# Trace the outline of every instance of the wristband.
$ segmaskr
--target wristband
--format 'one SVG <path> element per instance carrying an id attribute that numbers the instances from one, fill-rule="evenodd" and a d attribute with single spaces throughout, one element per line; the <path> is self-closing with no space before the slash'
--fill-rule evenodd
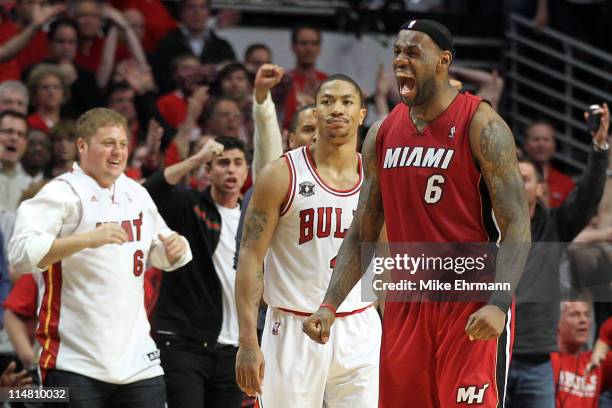
<path id="1" fill-rule="evenodd" d="M 330 310 L 335 316 L 336 312 L 336 309 L 332 304 L 328 303 L 324 303 L 320 305 L 320 308 L 326 308 Z"/>

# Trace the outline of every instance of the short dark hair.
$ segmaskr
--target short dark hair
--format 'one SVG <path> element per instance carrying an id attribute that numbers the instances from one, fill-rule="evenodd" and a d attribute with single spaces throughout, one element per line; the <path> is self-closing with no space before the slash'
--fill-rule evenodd
<path id="1" fill-rule="evenodd" d="M 106 105 L 107 103 L 107 106 L 111 99 L 111 96 L 116 92 L 130 91 L 134 91 L 132 87 L 126 82 L 125 81 L 121 81 L 119 82 L 114 82 L 110 84 L 107 90 L 106 95 Z"/>
<path id="2" fill-rule="evenodd" d="M 0 111 L 0 123 L 2 123 L 3 119 L 6 117 L 10 117 L 20 119 L 24 121 L 26 125 L 26 134 L 29 130 L 29 125 L 27 120 L 27 116 L 20 112 L 13 110 L 7 109 L 9 110 L 6 110 Z"/>
<path id="3" fill-rule="evenodd" d="M 359 95 L 360 100 L 360 104 L 362 107 L 365 106 L 365 103 L 362 91 L 360 87 L 355 80 L 344 74 L 338 74 L 340 73 L 329 76 L 322 81 L 317 88 L 315 94 L 315 102 L 318 95 L 323 85 L 329 82 L 337 80 L 347 82 L 353 85 L 353 86 L 357 91 Z"/>
<path id="4" fill-rule="evenodd" d="M 55 20 L 50 24 L 49 29 L 47 36 L 48 40 L 53 40 L 56 34 L 60 27 L 67 26 L 73 28 L 75 32 L 78 36 L 78 27 L 75 21 L 68 18 L 62 17 Z"/>
<path id="5" fill-rule="evenodd" d="M 243 64 L 239 62 L 232 62 L 227 65 L 221 69 L 217 75 L 217 82 L 220 84 L 224 79 L 232 74 L 237 71 L 243 71 L 248 78 L 249 71 Z"/>
<path id="6" fill-rule="evenodd" d="M 263 49 L 267 51 L 272 56 L 272 52 L 270 48 L 266 45 L 262 43 L 255 43 L 248 46 L 244 54 L 244 60 L 246 61 L 253 52 L 259 49 Z"/>
<path id="7" fill-rule="evenodd" d="M 215 137 L 215 141 L 223 145 L 225 150 L 236 149 L 240 150 L 244 153 L 246 158 L 246 145 L 241 139 L 234 137 L 220 136 Z"/>
<path id="8" fill-rule="evenodd" d="M 532 160 L 527 157 L 522 157 L 518 158 L 518 163 L 528 164 L 532 166 L 534 168 L 535 176 L 536 174 L 536 179 L 538 183 L 543 183 L 545 182 L 543 170 L 541 166 Z"/>
<path id="9" fill-rule="evenodd" d="M 319 28 L 313 24 L 309 23 L 302 23 L 297 25 L 292 29 L 291 34 L 291 41 L 292 45 L 296 43 L 298 38 L 299 33 L 303 30 L 307 29 L 312 30 L 316 32 L 320 42 L 321 40 L 321 32 L 320 28 Z"/>
<path id="10" fill-rule="evenodd" d="M 178 3 L 178 11 L 181 12 L 182 12 L 188 0 L 179 0 Z M 211 1 L 209 0 L 205 0 L 206 2 L 206 6 L 209 10 Z"/>
<path id="11" fill-rule="evenodd" d="M 309 104 L 300 108 L 294 113 L 290 123 L 289 131 L 294 134 L 295 134 L 296 130 L 298 126 L 299 119 L 299 115 L 304 111 L 306 110 L 313 109 L 316 107 L 314 104 Z"/>
<path id="12" fill-rule="evenodd" d="M 552 123 L 552 122 L 547 119 L 542 117 L 538 117 L 525 126 L 525 128 L 524 135 L 526 140 L 528 137 L 528 131 L 532 128 L 538 125 L 544 125 L 549 127 L 553 130 L 553 134 L 555 131 L 555 127 Z"/>

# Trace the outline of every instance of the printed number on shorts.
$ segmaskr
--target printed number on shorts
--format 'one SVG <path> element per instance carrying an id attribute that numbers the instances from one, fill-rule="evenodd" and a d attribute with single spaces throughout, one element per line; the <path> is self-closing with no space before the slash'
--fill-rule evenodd
<path id="1" fill-rule="evenodd" d="M 136 250 L 133 256 L 133 271 L 134 275 L 138 277 L 139 276 L 143 273 L 144 269 L 144 265 L 143 260 L 144 255 L 142 250 Z"/>
<path id="2" fill-rule="evenodd" d="M 424 197 L 425 202 L 429 204 L 434 204 L 438 202 L 441 198 L 443 193 L 442 185 L 444 184 L 445 180 L 444 176 L 435 174 L 429 177 L 427 181 L 427 185 Z"/>

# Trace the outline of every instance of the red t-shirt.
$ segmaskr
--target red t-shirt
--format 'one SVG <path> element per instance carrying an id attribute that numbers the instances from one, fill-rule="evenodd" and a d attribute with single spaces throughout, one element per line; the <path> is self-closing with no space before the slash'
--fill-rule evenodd
<path id="1" fill-rule="evenodd" d="M 20 80 L 21 74 L 21 69 L 17 59 L 12 59 L 8 61 L 0 64 L 0 82 L 8 80 Z M 2 22 L 0 25 L 0 45 L 6 42 L 19 32 L 19 30 L 16 24 L 9 20 L 5 16 L 1 16 Z"/>
<path id="2" fill-rule="evenodd" d="M 21 69 L 23 70 L 48 58 L 49 57 L 47 32 L 39 31 L 22 51 L 18 54 L 16 58 Z"/>
<path id="3" fill-rule="evenodd" d="M 156 103 L 158 111 L 169 125 L 177 129 L 186 118 L 188 106 L 185 98 L 181 92 L 173 91 L 158 98 Z"/>
<path id="4" fill-rule="evenodd" d="M 47 133 L 51 130 L 50 129 L 45 122 L 42 117 L 38 112 L 35 112 L 30 115 L 29 115 L 27 119 L 28 123 L 30 129 L 37 129 Z"/>
<path id="5" fill-rule="evenodd" d="M 75 60 L 76 64 L 94 73 L 96 72 L 101 62 L 105 39 L 98 36 L 94 41 L 87 54 L 85 54 L 79 46 Z M 132 57 L 129 51 L 125 46 L 120 43 L 118 43 L 115 56 L 115 65 L 121 60 Z"/>
<path id="6" fill-rule="evenodd" d="M 548 185 L 550 197 L 549 200 L 549 204 L 550 208 L 555 208 L 560 206 L 565 200 L 575 186 L 573 179 L 569 176 L 550 166 L 548 176 L 546 181 Z"/>
<path id="7" fill-rule="evenodd" d="M 293 69 L 289 74 L 292 79 L 292 86 L 285 102 L 284 113 L 283 128 L 289 128 L 294 114 L 297 110 L 297 92 L 307 92 L 310 96 L 314 97 L 314 93 L 319 83 L 329 76 L 325 73 L 315 70 L 315 79 L 311 83 L 307 83 L 307 78 Z M 308 90 L 304 90 L 308 84 Z"/>
<path id="8" fill-rule="evenodd" d="M 176 28 L 177 24 L 163 4 L 158 0 L 109 0 L 112 6 L 122 11 L 129 9 L 136 9 L 141 12 L 145 21 L 146 30 L 143 42 L 143 48 L 148 53 L 153 53 L 155 50 L 159 41 L 169 32 Z"/>
<path id="9" fill-rule="evenodd" d="M 612 347 L 612 317 L 609 317 L 603 324 L 600 329 L 599 336 L 599 340 L 600 340 L 607 344 L 607 345 Z"/>
<path id="10" fill-rule="evenodd" d="M 600 367 L 594 370 L 589 374 L 585 376 L 584 372 L 592 354 L 589 350 L 588 352 L 583 352 L 576 356 L 562 353 L 551 353 L 551 363 L 552 363 L 556 394 L 556 408 L 597 408 L 599 396 L 601 391 L 602 377 L 602 368 Z"/>

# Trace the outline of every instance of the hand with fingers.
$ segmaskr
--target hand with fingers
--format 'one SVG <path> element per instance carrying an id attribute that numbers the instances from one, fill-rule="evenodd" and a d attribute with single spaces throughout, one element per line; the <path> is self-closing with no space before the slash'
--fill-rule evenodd
<path id="1" fill-rule="evenodd" d="M 474 313 L 469 316 L 465 329 L 467 334 L 471 340 L 488 340 L 498 338 L 504 330 L 506 315 L 501 309 L 494 305 L 485 305 Z"/>
<path id="2" fill-rule="evenodd" d="M 32 379 L 27 371 L 23 370 L 15 374 L 16 362 L 12 361 L 0 376 L 0 387 L 9 387 L 13 388 L 18 387 L 24 387 L 28 386 L 32 384 Z"/>
<path id="3" fill-rule="evenodd" d="M 48 6 L 42 6 L 38 4 L 32 6 L 32 17 L 31 24 L 37 29 L 41 29 L 45 24 L 49 23 L 52 19 L 66 10 L 66 6 L 61 4 L 54 5 Z"/>
<path id="4" fill-rule="evenodd" d="M 314 341 L 320 344 L 326 344 L 329 339 L 331 327 L 335 320 L 335 314 L 328 307 L 320 307 L 319 310 L 303 321 L 303 332 L 307 335 Z"/>
<path id="5" fill-rule="evenodd" d="M 222 155 L 224 151 L 224 146 L 213 139 L 208 139 L 203 146 L 195 155 L 196 159 L 202 164 L 207 164 L 213 161 L 218 157 Z"/>
<path id="6" fill-rule="evenodd" d="M 283 68 L 277 65 L 271 64 L 263 64 L 257 71 L 254 83 L 255 98 L 258 104 L 263 103 L 268 93 L 272 88 L 280 83 L 285 72 Z"/>
<path id="7" fill-rule="evenodd" d="M 593 142 L 598 148 L 603 149 L 607 149 L 608 142 L 610 114 L 609 109 L 607 103 L 603 103 L 598 110 L 597 110 L 592 113 L 600 116 L 599 122 L 599 126 L 595 132 L 591 132 Z M 584 112 L 584 117 L 585 121 L 589 122 L 590 114 L 589 112 Z"/>
<path id="8" fill-rule="evenodd" d="M 128 241 L 128 235 L 124 229 L 117 223 L 107 223 L 99 226 L 92 231 L 85 233 L 85 236 L 87 247 L 92 249 L 100 247 L 107 244 L 122 244 Z"/>
<path id="9" fill-rule="evenodd" d="M 163 245 L 164 245 L 166 257 L 171 266 L 181 259 L 187 250 L 187 245 L 184 239 L 177 233 L 173 233 L 164 238 L 160 233 L 159 238 Z"/>
<path id="10" fill-rule="evenodd" d="M 243 392 L 249 396 L 261 395 L 262 391 L 262 385 L 264 378 L 265 363 L 263 353 L 258 345 L 240 345 L 239 349 L 236 356 L 236 380 L 238 385 Z"/>

